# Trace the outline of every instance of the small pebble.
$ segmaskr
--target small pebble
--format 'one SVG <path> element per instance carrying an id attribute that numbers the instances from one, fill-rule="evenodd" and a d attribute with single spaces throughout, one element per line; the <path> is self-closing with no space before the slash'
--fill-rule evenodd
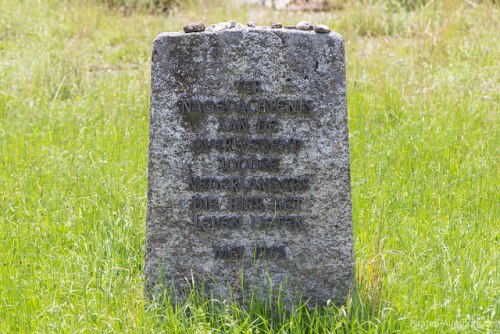
<path id="1" fill-rule="evenodd" d="M 329 33 L 330 31 L 329 27 L 325 25 L 318 25 L 314 27 L 314 31 L 317 33 Z"/>
<path id="2" fill-rule="evenodd" d="M 214 31 L 215 27 L 216 26 L 212 24 L 212 25 L 206 27 L 205 30 L 206 32 L 210 32 Z"/>
<path id="3" fill-rule="evenodd" d="M 213 31 L 217 32 L 218 31 L 222 31 L 230 28 L 230 23 L 228 22 L 223 22 L 215 24 Z"/>
<path id="4" fill-rule="evenodd" d="M 279 29 L 283 27 L 281 23 L 279 22 L 274 22 L 271 24 L 271 28 L 274 29 Z"/>
<path id="5" fill-rule="evenodd" d="M 312 30 L 313 28 L 313 26 L 309 23 L 305 21 L 301 21 L 297 23 L 296 28 L 296 29 L 305 31 Z"/>
<path id="6" fill-rule="evenodd" d="M 236 26 L 236 21 L 232 20 L 230 20 L 229 22 L 228 20 L 229 28 L 235 28 Z"/>
<path id="7" fill-rule="evenodd" d="M 203 23 L 199 22 L 192 22 L 194 23 L 190 23 L 185 26 L 184 25 L 183 31 L 186 33 L 201 32 L 205 30 L 205 27 Z"/>
<path id="8" fill-rule="evenodd" d="M 285 29 L 296 29 L 296 26 L 292 25 L 289 25 L 285 26 Z"/>
<path id="9" fill-rule="evenodd" d="M 237 24 L 236 22 L 236 27 L 234 28 L 239 29 L 243 29 L 246 27 L 244 25 L 238 22 Z"/>
<path id="10" fill-rule="evenodd" d="M 247 22 L 247 26 L 253 28 L 257 27 L 256 26 L 256 23 L 252 21 L 248 21 L 250 22 Z"/>

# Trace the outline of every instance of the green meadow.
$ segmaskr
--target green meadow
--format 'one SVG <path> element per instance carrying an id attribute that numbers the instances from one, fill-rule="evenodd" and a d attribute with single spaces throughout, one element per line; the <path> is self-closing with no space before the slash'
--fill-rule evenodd
<path id="1" fill-rule="evenodd" d="M 148 0 L 0 0 L 0 333 L 122 333 L 499 333 L 500 325 L 500 5 L 494 0 L 337 0 L 335 9 L 328 12 L 281 12 L 262 8 L 240 7 L 223 0 L 181 0 L 166 13 L 150 9 Z M 290 311 L 263 301 L 245 309 L 228 300 L 206 299 L 195 294 L 184 304 L 173 308 L 167 298 L 150 301 L 144 297 L 143 284 L 150 71 L 150 52 L 153 39 L 161 31 L 180 31 L 187 22 L 202 21 L 207 24 L 230 20 L 268 25 L 275 20 L 290 25 L 302 20 L 325 24 L 345 37 L 357 289 L 343 306 L 330 305 L 315 312 L 299 306 Z"/>

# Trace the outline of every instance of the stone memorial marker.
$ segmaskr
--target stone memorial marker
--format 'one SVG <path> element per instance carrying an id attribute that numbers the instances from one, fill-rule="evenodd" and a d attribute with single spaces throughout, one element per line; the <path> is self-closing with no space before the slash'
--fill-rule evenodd
<path id="1" fill-rule="evenodd" d="M 183 33 L 162 33 L 155 39 L 152 54 L 152 71 L 145 276 L 147 291 L 151 294 L 162 288 L 171 289 L 181 301 L 188 287 L 203 285 L 205 293 L 218 297 L 248 298 L 253 292 L 257 298 L 281 295 L 289 306 L 300 298 L 312 306 L 325 304 L 329 300 L 343 304 L 353 283 L 354 267 L 346 97 L 344 45 L 342 37 L 334 33 L 318 33 L 313 30 L 249 28 L 239 24 L 234 28 L 219 31 Z M 201 24 L 187 26 L 187 31 L 195 31 Z"/>

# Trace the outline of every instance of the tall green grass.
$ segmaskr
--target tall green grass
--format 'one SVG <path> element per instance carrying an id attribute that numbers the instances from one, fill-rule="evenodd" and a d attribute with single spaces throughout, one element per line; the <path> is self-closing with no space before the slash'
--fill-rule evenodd
<path id="1" fill-rule="evenodd" d="M 140 10 L 125 13 L 95 1 L 1 1 L 0 26 L 0 332 L 119 332 L 220 333 L 427 332 L 442 333 L 497 332 L 500 328 L 500 268 L 499 85 L 499 6 L 491 2 L 447 0 L 431 1 L 410 11 L 389 1 L 345 1 L 342 10 L 325 13 L 278 12 L 249 7 L 239 8 L 220 1 L 198 0 L 183 6 L 175 16 L 152 15 Z M 289 25 L 303 19 L 316 23 L 325 23 L 346 37 L 348 99 L 356 259 L 357 290 L 343 307 L 329 306 L 314 313 L 301 306 L 289 312 L 262 301 L 245 310 L 227 300 L 210 300 L 195 294 L 184 304 L 173 308 L 168 296 L 150 303 L 143 296 L 143 249 L 145 222 L 150 46 L 155 35 L 162 31 L 179 31 L 186 22 L 200 20 L 211 23 L 229 19 L 252 20 L 264 25 L 277 20 Z"/>

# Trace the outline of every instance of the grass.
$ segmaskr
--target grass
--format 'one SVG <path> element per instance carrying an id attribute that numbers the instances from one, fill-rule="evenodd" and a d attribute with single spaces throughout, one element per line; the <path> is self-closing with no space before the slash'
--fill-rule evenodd
<path id="1" fill-rule="evenodd" d="M 500 8 L 493 1 L 428 1 L 412 10 L 399 1 L 344 1 L 342 9 L 327 13 L 278 12 L 248 7 L 241 9 L 221 1 L 188 0 L 173 16 L 151 15 L 144 11 L 125 12 L 102 5 L 103 1 L 0 1 L 0 247 L 0 333 L 38 332 L 296 333 L 357 332 L 447 333 L 492 332 L 500 331 L 500 226 L 499 120 Z M 227 301 L 207 300 L 195 295 L 185 304 L 172 308 L 167 298 L 150 303 L 143 297 L 143 249 L 145 222 L 150 46 L 155 35 L 162 31 L 178 31 L 189 21 L 201 20 L 210 23 L 226 20 L 294 23 L 304 18 L 314 23 L 326 23 L 346 38 L 349 119 L 356 259 L 357 289 L 344 307 L 329 306 L 314 313 L 301 306 L 289 313 L 262 303 L 245 310 Z"/>

